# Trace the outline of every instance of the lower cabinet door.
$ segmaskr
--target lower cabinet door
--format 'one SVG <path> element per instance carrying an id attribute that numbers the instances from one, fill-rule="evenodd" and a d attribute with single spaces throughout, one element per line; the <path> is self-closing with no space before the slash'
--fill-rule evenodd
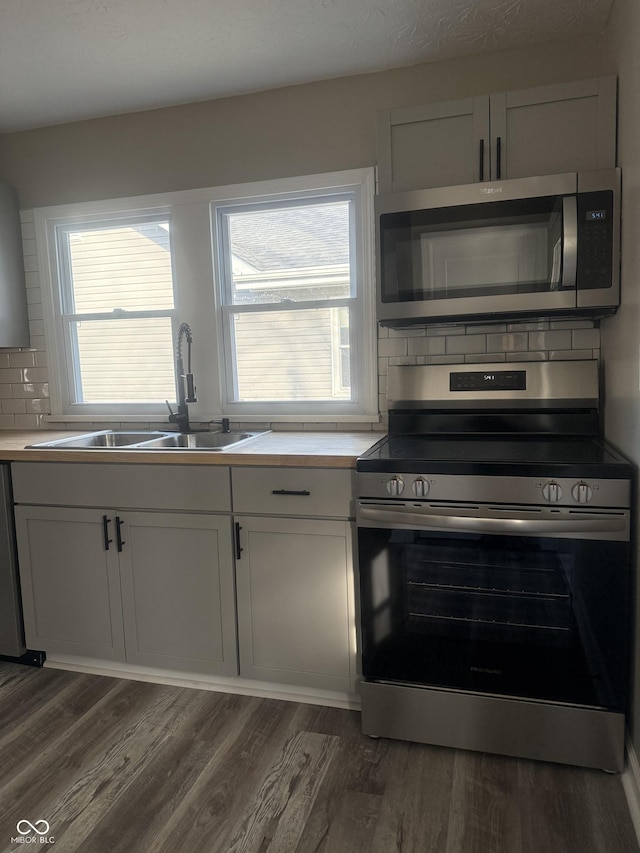
<path id="1" fill-rule="evenodd" d="M 101 510 L 24 506 L 16 506 L 15 514 L 26 639 L 28 648 L 74 655 L 119 660 L 124 660 L 124 647 L 121 608 L 118 554 L 113 540 L 113 527 Z"/>
<path id="2" fill-rule="evenodd" d="M 236 568 L 240 669 L 241 676 L 262 680 L 346 692 L 353 691 L 355 654 L 351 528 L 347 522 L 263 517 L 236 517 Z"/>
<path id="3" fill-rule="evenodd" d="M 126 659 L 129 663 L 197 673 L 237 675 L 237 652 L 235 618 L 235 598 L 230 517 L 173 513 L 128 512 L 119 514 L 122 543 L 120 558 L 126 653 Z"/>

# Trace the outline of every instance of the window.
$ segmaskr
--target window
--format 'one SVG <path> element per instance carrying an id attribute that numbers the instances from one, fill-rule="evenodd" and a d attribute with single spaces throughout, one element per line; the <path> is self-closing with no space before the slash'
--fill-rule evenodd
<path id="1" fill-rule="evenodd" d="M 224 367 L 225 412 L 304 413 L 343 414 L 362 410 L 367 393 L 363 369 L 368 357 L 362 241 L 362 197 L 357 186 L 286 196 L 268 196 L 214 205 L 213 223 L 218 262 L 217 266 Z M 373 281 L 366 282 L 372 291 Z"/>
<path id="2" fill-rule="evenodd" d="M 53 421 L 164 421 L 168 415 L 165 400 L 176 401 L 175 344 L 178 325 L 186 321 L 193 331 L 193 370 L 199 399 L 188 407 L 195 423 L 222 416 L 255 420 L 369 420 L 377 418 L 375 323 L 373 315 L 372 244 L 373 171 L 369 169 L 342 173 L 41 209 L 34 211 L 42 281 Z"/>

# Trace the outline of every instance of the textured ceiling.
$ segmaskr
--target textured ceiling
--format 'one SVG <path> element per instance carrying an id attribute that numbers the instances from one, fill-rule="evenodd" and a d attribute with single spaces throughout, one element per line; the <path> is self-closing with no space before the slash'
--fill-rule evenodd
<path id="1" fill-rule="evenodd" d="M 100 116 L 215 98 L 451 57 L 599 32 L 605 25 L 613 0 L 0 0 L 0 132 L 54 124 Z"/>

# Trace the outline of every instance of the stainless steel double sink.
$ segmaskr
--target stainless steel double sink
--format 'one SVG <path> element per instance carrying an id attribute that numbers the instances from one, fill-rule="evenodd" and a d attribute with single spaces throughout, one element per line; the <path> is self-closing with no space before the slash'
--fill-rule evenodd
<path id="1" fill-rule="evenodd" d="M 234 432 L 210 431 L 181 433 L 147 430 L 134 431 L 102 430 L 79 435 L 32 444 L 27 448 L 44 449 L 75 449 L 86 450 L 90 449 L 147 450 L 178 450 L 223 451 L 231 447 L 236 447 L 269 431 L 247 432 Z"/>

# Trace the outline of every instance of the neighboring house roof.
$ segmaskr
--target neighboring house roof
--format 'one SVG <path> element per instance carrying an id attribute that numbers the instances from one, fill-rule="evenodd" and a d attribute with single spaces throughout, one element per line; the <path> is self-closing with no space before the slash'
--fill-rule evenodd
<path id="1" fill-rule="evenodd" d="M 349 263 L 349 208 L 347 202 L 340 202 L 270 210 L 230 213 L 230 237 L 232 254 L 259 271 L 290 269 L 345 264 Z"/>

